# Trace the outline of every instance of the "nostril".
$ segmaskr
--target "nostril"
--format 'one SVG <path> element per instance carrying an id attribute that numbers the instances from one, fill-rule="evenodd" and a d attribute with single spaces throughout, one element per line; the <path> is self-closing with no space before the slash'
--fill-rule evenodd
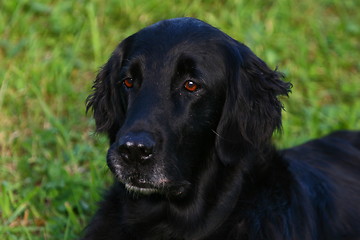
<path id="1" fill-rule="evenodd" d="M 140 145 L 137 146 L 139 153 L 144 157 L 148 157 L 152 155 L 153 151 L 153 146 L 140 144 Z"/>
<path id="2" fill-rule="evenodd" d="M 125 143 L 126 144 L 123 144 L 119 145 L 118 150 L 119 153 L 123 160 L 126 160 L 124 161 L 128 160 L 131 152 L 130 153 L 129 145 Z"/>

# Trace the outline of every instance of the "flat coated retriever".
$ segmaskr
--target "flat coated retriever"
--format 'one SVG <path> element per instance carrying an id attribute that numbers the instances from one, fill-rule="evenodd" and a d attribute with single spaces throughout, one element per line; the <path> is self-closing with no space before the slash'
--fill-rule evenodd
<path id="1" fill-rule="evenodd" d="M 277 97 L 289 94 L 291 84 L 283 81 L 283 74 L 272 70 L 247 47 L 215 28 L 199 20 L 191 18 L 179 18 L 162 21 L 145 28 L 124 40 L 116 49 L 98 74 L 93 86 L 94 92 L 88 97 L 87 108 L 93 110 L 97 131 L 106 133 L 111 141 L 107 156 L 107 163 L 116 180 L 100 205 L 99 210 L 86 230 L 84 239 L 140 240 L 151 239 L 193 240 L 197 239 L 298 240 L 341 240 L 360 239 L 360 132 L 341 131 L 297 147 L 279 151 L 274 148 L 271 142 L 272 133 L 281 127 L 282 104 Z"/>

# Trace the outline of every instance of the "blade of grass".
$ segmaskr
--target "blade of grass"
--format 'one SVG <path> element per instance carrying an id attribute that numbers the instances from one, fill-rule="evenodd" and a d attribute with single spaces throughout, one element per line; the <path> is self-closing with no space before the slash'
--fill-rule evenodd
<path id="1" fill-rule="evenodd" d="M 92 46 L 94 57 L 96 63 L 100 63 L 101 57 L 101 51 L 100 36 L 98 24 L 97 19 L 95 12 L 95 8 L 93 3 L 89 3 L 86 8 L 88 17 L 90 23 L 91 37 L 92 42 Z"/>

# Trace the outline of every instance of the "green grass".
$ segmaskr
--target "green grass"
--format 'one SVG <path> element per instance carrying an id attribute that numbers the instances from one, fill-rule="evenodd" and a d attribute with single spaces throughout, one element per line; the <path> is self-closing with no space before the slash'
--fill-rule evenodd
<path id="1" fill-rule="evenodd" d="M 102 189 L 111 183 L 111 178 L 105 162 L 107 139 L 93 134 L 94 124 L 90 117 L 85 115 L 84 102 L 99 67 L 105 62 L 116 45 L 125 37 L 150 24 L 162 19 L 183 16 L 197 17 L 206 21 L 246 44 L 272 67 L 278 67 L 294 85 L 290 99 L 285 99 L 284 128 L 282 135 L 276 134 L 276 143 L 281 147 L 287 147 L 338 129 L 360 129 L 360 26 L 360 1 L 312 0 L 246 1 L 237 0 L 227 1 L 193 0 L 176 1 L 148 0 L 77 1 L 63 0 L 41 1 L 20 0 L 16 1 L 0 1 L 0 203 L 0 239 L 73 239 L 77 237 L 96 207 Z"/>

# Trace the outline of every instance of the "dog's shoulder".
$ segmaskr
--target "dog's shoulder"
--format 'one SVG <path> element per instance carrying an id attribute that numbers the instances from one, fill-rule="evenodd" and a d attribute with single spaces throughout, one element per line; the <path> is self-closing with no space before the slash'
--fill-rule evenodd
<path id="1" fill-rule="evenodd" d="M 329 232 L 338 233 L 359 234 L 359 230 L 356 225 L 360 222 L 360 210 L 359 206 L 360 200 L 360 131 L 338 131 L 324 137 L 309 141 L 301 145 L 280 151 L 281 157 L 288 165 L 288 170 L 293 177 L 293 184 L 292 188 L 294 193 L 302 197 L 302 202 L 299 202 L 306 211 L 308 216 L 313 215 L 313 220 L 314 224 L 322 223 L 322 226 L 318 229 L 324 229 Z M 339 235 L 339 239 L 343 236 Z"/>

